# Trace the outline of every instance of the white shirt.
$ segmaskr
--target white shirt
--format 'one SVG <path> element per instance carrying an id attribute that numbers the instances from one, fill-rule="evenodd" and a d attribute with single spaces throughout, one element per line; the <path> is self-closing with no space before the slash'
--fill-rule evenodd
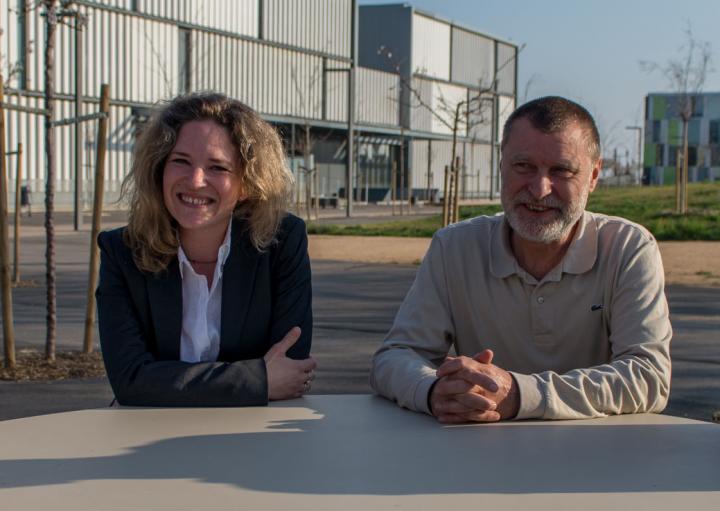
<path id="1" fill-rule="evenodd" d="M 180 356 L 180 360 L 186 362 L 197 362 L 216 361 L 219 354 L 221 318 L 222 286 L 223 268 L 230 251 L 231 227 L 231 221 L 227 229 L 225 238 L 218 250 L 218 255 L 211 287 L 208 291 L 207 278 L 203 275 L 197 275 L 181 246 L 178 251 L 178 257 L 182 286 L 182 301 L 183 305 Z"/>

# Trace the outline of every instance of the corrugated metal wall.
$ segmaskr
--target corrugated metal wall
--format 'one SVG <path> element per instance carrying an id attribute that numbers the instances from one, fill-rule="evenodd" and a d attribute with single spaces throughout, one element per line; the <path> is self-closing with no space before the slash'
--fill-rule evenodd
<path id="1" fill-rule="evenodd" d="M 349 69 L 348 63 L 328 59 L 326 62 L 326 92 L 325 94 L 326 108 L 325 120 L 343 122 L 347 122 L 348 100 L 348 84 L 349 76 L 347 72 L 339 71 L 330 71 L 333 69 Z M 358 90 L 356 84 L 356 96 Z"/>
<path id="2" fill-rule="evenodd" d="M 23 182 L 28 184 L 34 193 L 33 204 L 41 204 L 45 186 L 45 153 L 43 120 L 41 116 L 15 111 L 6 111 L 6 142 L 8 150 L 15 150 L 20 141 L 23 145 Z M 122 180 L 129 168 L 133 139 L 133 119 L 130 108 L 111 106 L 108 130 L 109 136 L 105 166 L 106 174 L 106 204 L 117 198 Z M 55 128 L 57 162 L 58 160 L 56 182 L 58 203 L 69 203 L 74 189 L 74 126 L 64 126 Z M 84 126 L 85 152 L 83 160 L 84 198 L 86 205 L 90 203 L 93 189 L 97 123 L 89 123 Z M 6 95 L 6 103 L 37 108 L 43 108 L 43 99 Z M 56 118 L 72 117 L 74 110 L 74 102 L 61 100 L 56 102 Z M 14 158 L 8 167 L 9 193 L 14 189 L 16 166 Z"/>
<path id="3" fill-rule="evenodd" d="M 516 48 L 510 45 L 498 42 L 497 45 L 497 68 L 498 92 L 513 95 L 515 94 L 515 83 L 516 53 Z"/>
<path id="4" fill-rule="evenodd" d="M 415 13 L 413 17 L 412 64 L 412 72 L 449 81 L 450 75 L 450 26 L 446 23 Z"/>
<path id="5" fill-rule="evenodd" d="M 201 31 L 192 31 L 193 46 L 192 61 L 192 88 L 196 90 L 211 89 L 224 92 L 245 102 L 261 113 L 273 115 L 286 115 L 318 119 L 322 118 L 323 61 L 321 57 Z M 332 85 L 336 90 L 338 86 L 333 76 Z M 338 115 L 337 104 L 333 115 Z"/>
<path id="6" fill-rule="evenodd" d="M 348 58 L 350 57 L 351 11 L 351 2 L 334 0 L 304 0 L 300 2 L 296 0 L 263 0 L 263 38 L 272 41 Z"/>
<path id="7" fill-rule="evenodd" d="M 426 189 L 438 189 L 441 197 L 443 193 L 445 166 L 450 164 L 452 157 L 452 141 L 438 141 L 414 140 L 410 146 L 410 153 L 412 168 L 412 188 Z M 473 144 L 466 142 L 462 142 L 457 145 L 456 153 L 461 159 L 461 186 L 460 190 L 461 198 L 484 198 L 489 196 L 491 176 L 491 146 L 484 144 Z M 428 160 L 430 164 L 428 169 Z"/>
<path id="8" fill-rule="evenodd" d="M 495 54 L 493 40 L 453 26 L 452 33 L 452 56 L 451 77 L 453 81 L 464 83 L 474 87 L 489 87 L 492 83 L 495 66 L 494 62 Z"/>
<path id="9" fill-rule="evenodd" d="M 398 75 L 361 67 L 356 70 L 356 89 L 358 93 L 357 101 L 358 117 L 358 122 L 368 124 L 378 124 L 392 126 L 397 126 L 399 121 L 400 97 L 400 80 Z"/>
<path id="10" fill-rule="evenodd" d="M 257 37 L 259 28 L 258 0 L 168 0 L 138 0 L 138 11 L 153 15 L 167 18 L 173 20 L 230 32 L 251 37 Z"/>
<path id="11" fill-rule="evenodd" d="M 478 102 L 474 102 L 469 117 L 468 137 L 472 138 L 477 141 L 490 143 L 492 141 L 493 119 L 493 104 L 495 100 L 491 94 L 487 94 Z M 471 94 L 476 94 L 475 91 L 470 91 Z"/>
<path id="12" fill-rule="evenodd" d="M 85 95 L 99 97 L 101 83 L 109 83 L 112 98 L 143 103 L 152 103 L 178 94 L 181 77 L 179 48 L 180 37 L 177 25 L 137 17 L 132 15 L 92 8 L 83 8 L 88 18 L 84 40 L 85 50 Z M 57 47 L 61 50 L 57 64 L 58 70 L 64 69 L 65 76 L 59 77 L 58 92 L 72 93 L 74 88 L 73 72 L 74 52 L 73 30 L 69 27 L 63 27 L 62 32 L 65 40 Z"/>
<path id="13" fill-rule="evenodd" d="M 454 120 L 454 109 L 459 102 L 467 100 L 468 89 L 461 86 L 414 77 L 412 81 L 412 86 L 417 92 L 420 98 L 412 96 L 411 113 L 411 129 L 441 134 L 451 134 Z M 467 133 L 467 123 L 464 114 L 460 121 L 458 135 L 465 137 Z"/>
<path id="14" fill-rule="evenodd" d="M 497 114 L 498 116 L 498 127 L 497 138 L 499 142 L 502 135 L 503 128 L 507 119 L 515 109 L 515 101 L 514 97 L 500 96 L 498 98 Z"/>
<path id="15" fill-rule="evenodd" d="M 437 115 L 432 115 L 432 126 L 431 130 L 433 133 L 452 134 L 452 127 L 455 121 L 455 111 L 458 104 L 468 100 L 468 92 L 466 88 L 456 85 L 438 82 L 433 82 L 433 108 Z M 458 130 L 457 135 L 464 137 L 467 133 L 467 120 L 466 116 L 467 108 L 467 103 L 461 107 L 463 111 L 458 120 Z"/>

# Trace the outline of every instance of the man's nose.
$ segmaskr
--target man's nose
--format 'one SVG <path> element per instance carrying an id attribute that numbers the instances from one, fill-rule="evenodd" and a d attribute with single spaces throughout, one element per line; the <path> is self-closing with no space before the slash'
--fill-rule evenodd
<path id="1" fill-rule="evenodd" d="M 543 172 L 538 172 L 533 178 L 531 183 L 529 187 L 530 191 L 534 198 L 541 199 L 545 197 L 551 195 L 553 186 L 551 178 L 547 173 Z"/>

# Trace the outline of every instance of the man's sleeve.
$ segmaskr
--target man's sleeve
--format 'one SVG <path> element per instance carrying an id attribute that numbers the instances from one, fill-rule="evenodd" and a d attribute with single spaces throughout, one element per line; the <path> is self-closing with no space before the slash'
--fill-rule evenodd
<path id="1" fill-rule="evenodd" d="M 411 410 L 430 413 L 428 405 L 428 391 L 437 378 L 435 374 L 437 366 L 445 359 L 454 337 L 454 328 L 448 300 L 448 291 L 441 239 L 436 235 L 419 269 L 415 280 L 397 314 L 393 325 L 379 350 L 375 353 L 370 378 L 373 389 L 380 394 Z"/>
<path id="2" fill-rule="evenodd" d="M 564 374 L 549 371 L 528 375 L 513 373 L 520 388 L 521 403 L 517 418 L 568 419 L 600 417 L 611 414 L 659 412 L 664 409 L 669 395 L 671 366 L 669 354 L 669 345 L 672 334 L 667 303 L 664 292 L 664 272 L 656 241 L 649 240 L 630 253 L 614 279 L 609 318 L 609 340 L 611 348 L 611 363 L 588 368 L 575 369 Z"/>

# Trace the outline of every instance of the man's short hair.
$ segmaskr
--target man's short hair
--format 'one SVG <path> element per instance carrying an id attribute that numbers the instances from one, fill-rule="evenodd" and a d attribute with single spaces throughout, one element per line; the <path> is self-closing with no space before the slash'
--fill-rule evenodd
<path id="1" fill-rule="evenodd" d="M 586 129 L 588 149 L 593 161 L 597 160 L 600 156 L 600 136 L 595 122 L 591 114 L 582 106 L 565 98 L 557 96 L 546 96 L 527 102 L 515 110 L 509 117 L 504 125 L 501 149 L 505 146 L 515 121 L 522 118 L 527 119 L 534 128 L 544 133 L 553 133 L 564 129 L 570 124 L 576 122 Z"/>

